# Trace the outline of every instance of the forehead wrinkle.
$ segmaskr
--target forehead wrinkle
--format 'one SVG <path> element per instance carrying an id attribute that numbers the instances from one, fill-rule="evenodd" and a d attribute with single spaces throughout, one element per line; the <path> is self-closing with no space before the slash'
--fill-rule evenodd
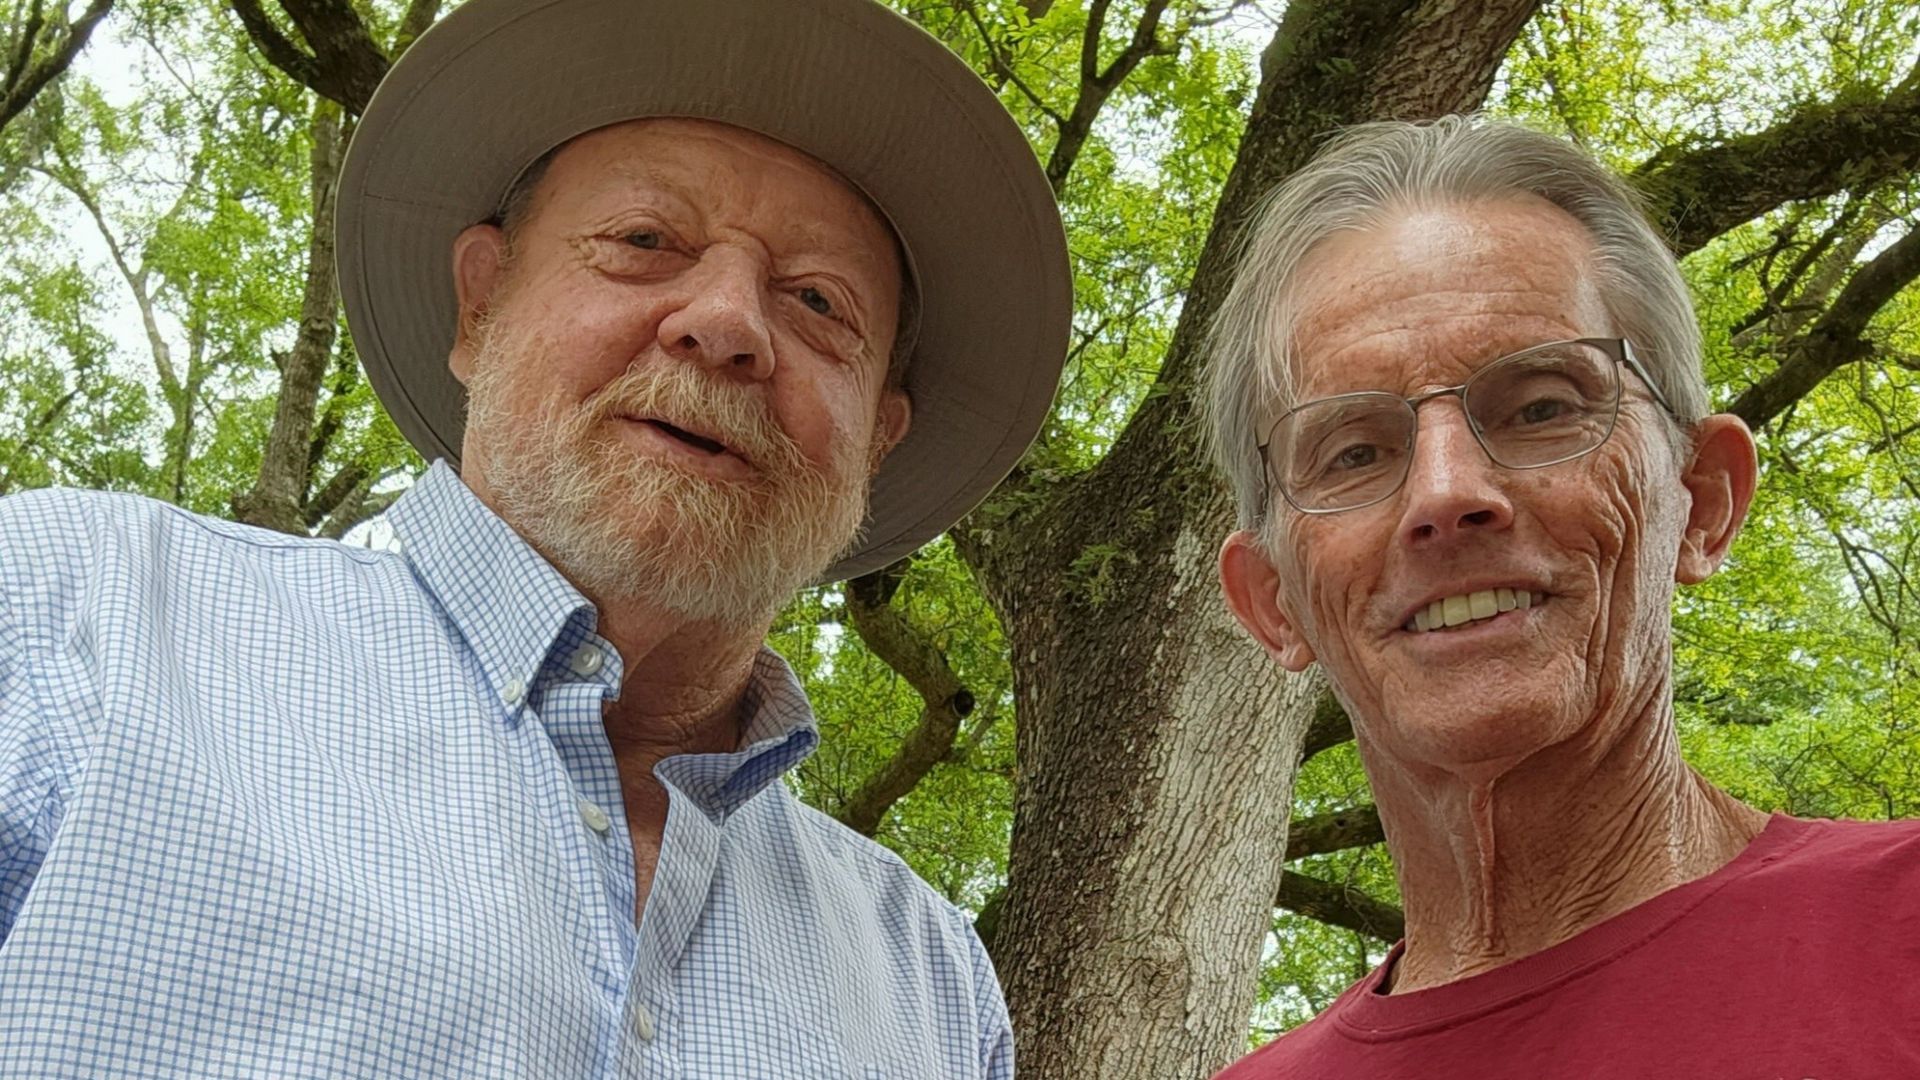
<path id="1" fill-rule="evenodd" d="M 1559 318 L 1545 317 L 1537 310 L 1515 307 L 1395 319 L 1356 340 L 1342 342 L 1330 352 L 1300 347 L 1292 352 L 1296 403 L 1358 390 L 1382 390 L 1408 395 L 1442 386 L 1457 385 L 1486 364 L 1517 351 L 1551 341 L 1591 335 Z"/>
<path id="2" fill-rule="evenodd" d="M 707 225 L 737 226 L 751 223 L 756 216 L 774 216 L 774 229 L 756 228 L 758 238 L 776 259 L 820 258 L 856 261 L 875 274 L 888 273 L 887 256 L 873 257 L 864 239 L 851 230 L 833 228 L 823 216 L 774 215 L 764 207 L 766 193 L 781 185 L 754 185 L 744 203 L 724 199 L 724 185 L 713 182 L 717 174 L 733 172 L 721 161 L 660 160 L 628 154 L 616 159 L 608 170 L 621 185 L 617 193 L 630 199 L 641 187 L 673 197 L 684 211 L 696 215 Z M 860 218 L 880 231 L 877 238 L 890 248 L 892 232 L 864 197 L 835 175 L 807 168 L 807 162 L 779 161 L 777 167 L 800 182 L 783 190 L 804 196 L 806 188 L 829 183 L 854 206 Z"/>

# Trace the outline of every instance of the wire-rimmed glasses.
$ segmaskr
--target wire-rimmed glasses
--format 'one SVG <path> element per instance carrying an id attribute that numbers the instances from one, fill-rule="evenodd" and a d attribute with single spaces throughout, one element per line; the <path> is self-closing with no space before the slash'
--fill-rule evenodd
<path id="1" fill-rule="evenodd" d="M 1674 411 L 1624 338 L 1584 338 L 1537 345 L 1487 363 L 1462 384 L 1407 398 L 1379 390 L 1342 394 L 1301 404 L 1277 418 L 1259 449 L 1271 482 L 1291 506 L 1304 513 L 1330 513 L 1366 507 L 1392 496 L 1406 480 L 1418 423 L 1418 406 L 1439 396 L 1458 395 L 1473 435 L 1494 463 L 1515 470 L 1560 464 L 1594 451 L 1608 439 L 1618 419 L 1622 365 L 1632 370 L 1663 408 Z"/>

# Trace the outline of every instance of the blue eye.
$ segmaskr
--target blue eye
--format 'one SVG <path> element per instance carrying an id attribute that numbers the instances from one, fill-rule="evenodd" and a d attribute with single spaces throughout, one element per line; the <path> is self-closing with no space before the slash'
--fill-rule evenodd
<path id="1" fill-rule="evenodd" d="M 623 237 L 624 242 L 634 247 L 646 250 L 654 250 L 659 248 L 661 241 L 661 235 L 654 231 L 643 230 L 630 233 Z"/>
<path id="2" fill-rule="evenodd" d="M 801 290 L 798 295 L 804 304 L 817 313 L 824 315 L 834 315 L 834 305 L 817 289 L 809 287 Z"/>

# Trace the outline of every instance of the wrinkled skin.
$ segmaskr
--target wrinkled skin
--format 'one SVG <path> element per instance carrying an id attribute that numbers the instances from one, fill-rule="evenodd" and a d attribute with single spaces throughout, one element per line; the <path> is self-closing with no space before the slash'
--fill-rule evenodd
<path id="1" fill-rule="evenodd" d="M 652 764 L 676 753 L 733 750 L 739 737 L 737 707 L 755 654 L 784 595 L 759 596 L 757 618 L 704 618 L 642 589 L 612 596 L 592 586 L 600 577 L 561 553 L 590 559 L 595 545 L 557 543 L 560 530 L 586 528 L 704 561 L 722 550 L 729 522 L 715 520 L 712 550 L 688 541 L 688 485 L 725 487 L 738 497 L 718 502 L 753 510 L 788 488 L 766 473 L 775 459 L 824 477 L 841 494 L 862 497 L 873 466 L 906 432 L 910 411 L 905 393 L 885 384 L 903 273 L 892 233 L 864 198 L 825 166 L 788 146 L 724 124 L 653 118 L 604 128 L 571 141 L 554 157 L 512 242 L 495 225 L 474 225 L 459 236 L 451 253 L 461 318 L 449 368 L 466 384 L 485 363 L 495 401 L 465 433 L 462 479 L 595 601 L 602 633 L 624 660 L 624 686 L 604 720 L 622 778 L 644 905 L 668 804 Z M 545 475 L 560 479 L 600 462 L 670 474 L 674 483 L 618 492 L 597 506 L 567 505 L 560 520 L 520 520 L 494 482 L 530 464 L 508 454 L 566 454 Z M 695 409 L 684 392 L 664 399 L 705 416 L 638 417 L 639 404 L 604 407 L 624 380 L 664 367 L 691 368 L 729 408 Z M 573 446 L 523 437 L 557 417 L 580 419 Z M 647 422 L 669 420 L 725 445 L 723 453 L 704 453 Z M 834 550 L 799 553 L 801 580 L 825 567 Z M 778 530 L 748 529 L 777 544 Z"/>
<path id="2" fill-rule="evenodd" d="M 1409 948 L 1394 982 L 1397 991 L 1451 980 L 1539 950 L 1637 902 L 1725 863 L 1765 821 L 1704 784 L 1679 760 L 1670 715 L 1670 605 L 1674 585 L 1711 575 L 1737 531 L 1754 483 L 1752 440 L 1736 418 L 1708 417 L 1676 454 L 1664 413 L 1637 378 L 1624 370 L 1621 416 L 1608 442 L 1584 457 L 1547 468 L 1511 471 L 1494 465 L 1475 441 L 1455 396 L 1422 404 L 1409 478 L 1391 499 L 1328 516 L 1298 514 L 1276 497 L 1272 547 L 1243 531 L 1222 550 L 1222 580 L 1234 612 L 1283 666 L 1296 671 L 1318 660 L 1351 715 L 1407 898 Z M 1589 272 L 1593 246 L 1575 220 L 1543 201 L 1529 199 L 1405 211 L 1374 229 L 1333 236 L 1308 257 L 1296 299 L 1297 401 L 1364 389 L 1408 395 L 1459 384 L 1490 359 L 1548 340 L 1614 336 L 1613 322 Z M 1502 586 L 1545 596 L 1544 603 L 1441 633 L 1406 629 L 1415 611 L 1434 599 Z"/>
<path id="3" fill-rule="evenodd" d="M 569 143 L 551 162 L 507 263 L 506 238 L 492 225 L 469 228 L 455 245 L 455 263 L 464 319 L 450 363 L 457 377 L 469 382 L 489 340 L 510 339 L 507 372 L 490 371 L 496 406 L 477 413 L 463 446 L 463 475 L 479 495 L 504 513 L 515 507 L 508 481 L 529 470 L 520 458 L 549 451 L 523 437 L 550 417 L 589 410 L 630 370 L 641 378 L 658 368 L 698 368 L 712 396 L 731 406 L 706 417 L 656 416 L 728 445 L 725 454 L 701 454 L 632 415 L 601 416 L 588 434 L 610 454 L 714 485 L 755 488 L 761 498 L 777 497 L 782 477 L 763 475 L 774 461 L 794 456 L 809 470 L 864 490 L 871 443 L 888 448 L 904 434 L 908 411 L 904 393 L 883 386 L 899 303 L 900 268 L 890 232 L 861 196 L 816 162 L 776 142 L 716 123 L 648 119 L 601 129 Z M 715 522 L 708 543 L 690 542 L 675 528 L 673 500 L 620 497 L 575 512 L 601 530 L 658 549 L 675 540 L 705 557 L 726 541 L 727 522 Z M 540 535 L 547 521 L 515 521 L 552 558 L 568 547 Z M 794 552 L 802 582 L 838 552 Z M 737 418 L 758 413 L 774 434 L 739 428 Z M 768 615 L 790 588 L 757 599 Z M 576 543 L 576 559 L 591 559 L 595 546 Z M 791 452 L 773 455 L 773 441 Z"/>

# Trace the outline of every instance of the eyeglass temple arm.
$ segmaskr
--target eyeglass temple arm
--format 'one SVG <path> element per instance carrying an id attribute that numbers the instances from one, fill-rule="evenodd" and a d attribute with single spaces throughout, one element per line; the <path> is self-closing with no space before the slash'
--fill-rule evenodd
<path id="1" fill-rule="evenodd" d="M 1623 361 L 1643 383 L 1660 406 L 1677 419 L 1678 413 L 1649 372 L 1639 359 L 1631 343 L 1623 338 L 1618 340 Z"/>

